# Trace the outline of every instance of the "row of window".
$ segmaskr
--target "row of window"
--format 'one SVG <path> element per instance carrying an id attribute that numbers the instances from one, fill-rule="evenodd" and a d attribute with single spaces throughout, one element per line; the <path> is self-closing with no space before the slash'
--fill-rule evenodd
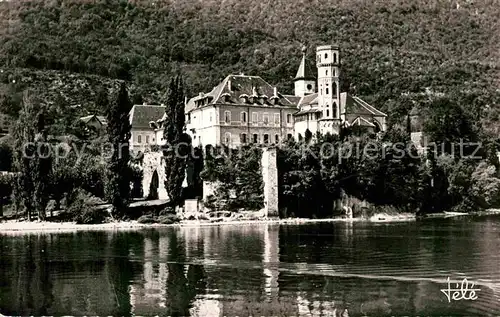
<path id="1" fill-rule="evenodd" d="M 332 95 L 336 95 L 337 93 L 337 87 L 336 83 L 332 83 Z M 326 84 L 325 91 L 325 95 L 329 95 L 329 86 L 328 88 L 329 84 L 327 82 Z M 323 95 L 323 90 L 320 84 L 320 95 Z"/>
<path id="2" fill-rule="evenodd" d="M 333 56 L 333 63 L 337 63 L 337 54 L 334 53 Z M 321 54 L 318 54 L 317 56 L 317 60 L 320 64 L 321 62 Z M 324 57 L 325 60 L 328 59 L 328 53 L 326 53 L 325 52 Z"/>
<path id="3" fill-rule="evenodd" d="M 142 139 L 142 135 L 137 135 L 137 143 L 142 143 L 143 137 Z M 148 136 L 145 136 L 145 143 L 148 144 L 150 143 L 150 136 L 146 135 Z M 155 141 L 154 136 L 152 139 L 152 143 L 156 142 Z"/>
<path id="4" fill-rule="evenodd" d="M 245 123 L 249 122 L 248 121 L 248 116 L 247 112 L 244 111 L 240 113 L 240 122 Z M 225 111 L 224 114 L 224 122 L 229 124 L 232 120 L 231 119 L 231 111 Z M 262 116 L 262 122 L 266 124 L 270 123 L 269 118 L 269 114 L 267 113 L 263 113 Z M 257 112 L 253 112 L 252 115 L 252 123 L 258 123 L 259 121 L 259 117 Z M 274 117 L 274 123 L 276 124 L 280 124 L 280 114 L 275 112 Z M 291 114 L 287 114 L 286 118 L 287 124 L 293 123 L 292 122 L 292 116 Z"/>
<path id="5" fill-rule="evenodd" d="M 255 144 L 261 143 L 260 137 L 259 134 L 252 134 L 251 139 L 251 140 L 249 140 L 247 134 L 245 133 L 241 133 L 240 136 L 240 143 L 242 144 L 246 144 L 250 142 L 248 141 L 251 141 L 251 143 L 257 143 Z M 224 142 L 227 146 L 228 145 L 232 143 L 231 133 L 227 131 L 224 135 Z M 265 144 L 269 144 L 270 142 L 270 135 L 266 133 L 262 135 L 262 143 Z M 279 134 L 275 134 L 273 143 L 277 144 L 280 142 L 280 138 Z M 287 134 L 287 138 L 290 139 L 292 138 L 292 134 Z"/>

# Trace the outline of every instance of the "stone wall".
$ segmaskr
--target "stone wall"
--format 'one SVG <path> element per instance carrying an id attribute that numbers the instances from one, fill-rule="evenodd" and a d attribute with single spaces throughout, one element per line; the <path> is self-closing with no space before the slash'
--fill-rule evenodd
<path id="1" fill-rule="evenodd" d="M 142 165 L 143 175 L 143 179 L 142 184 L 144 197 L 148 199 L 150 192 L 150 188 L 151 184 L 154 180 L 156 178 L 155 173 L 156 173 L 158 181 L 158 199 L 168 199 L 168 195 L 165 186 L 165 168 L 163 156 L 163 153 L 159 152 L 145 152 Z"/>

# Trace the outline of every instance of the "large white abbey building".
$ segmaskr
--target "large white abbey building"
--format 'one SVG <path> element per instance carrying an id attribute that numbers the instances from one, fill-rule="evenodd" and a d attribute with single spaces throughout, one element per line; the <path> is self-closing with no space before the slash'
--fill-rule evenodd
<path id="1" fill-rule="evenodd" d="M 314 136 L 316 132 L 338 134 L 341 128 L 357 126 L 363 131 L 377 132 L 386 130 L 386 115 L 359 98 L 340 91 L 341 53 L 338 46 L 326 45 L 316 47 L 316 68 L 312 67 L 306 58 L 306 50 L 303 48 L 303 56 L 294 80 L 294 95 L 284 95 L 259 76 L 237 75 L 229 75 L 208 93 L 201 93 L 187 101 L 185 107 L 187 133 L 191 136 L 194 145 L 210 145 L 223 144 L 234 146 L 251 143 L 268 144 L 277 144 L 294 136 L 296 140 L 305 136 L 308 129 Z M 138 127 L 133 133 L 131 143 L 137 145 L 152 142 L 161 143 L 162 129 L 160 116 L 156 114 L 154 118 L 144 119 L 155 124 L 149 125 L 158 133 L 145 135 Z M 130 114 L 134 118 L 142 118 L 144 115 Z"/>

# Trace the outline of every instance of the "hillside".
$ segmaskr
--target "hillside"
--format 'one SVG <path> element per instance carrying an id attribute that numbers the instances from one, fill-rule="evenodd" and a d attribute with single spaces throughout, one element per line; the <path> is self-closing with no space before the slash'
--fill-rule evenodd
<path id="1" fill-rule="evenodd" d="M 100 78 L 95 82 L 126 80 L 147 100 L 157 100 L 157 90 L 163 90 L 174 72 L 180 71 L 184 74 L 189 95 L 209 90 L 230 72 L 260 75 L 286 92 L 292 93 L 292 82 L 301 54 L 302 43 L 311 46 L 334 42 L 342 45 L 344 89 L 356 93 L 397 118 L 407 113 L 413 102 L 425 102 L 430 92 L 448 95 L 473 114 L 481 113 L 484 126 L 491 132 L 496 131 L 500 104 L 500 18 L 500 9 L 495 0 L 375 0 L 371 1 L 349 0 L 272 0 L 194 0 L 124 1 L 49 0 L 39 1 L 0 2 L 0 68 L 13 73 L 31 71 L 37 74 L 38 82 L 49 82 L 50 73 L 69 81 L 78 81 L 82 78 Z M 314 52 L 309 50 L 310 59 L 314 60 Z M 68 88 L 76 85 L 64 83 Z"/>

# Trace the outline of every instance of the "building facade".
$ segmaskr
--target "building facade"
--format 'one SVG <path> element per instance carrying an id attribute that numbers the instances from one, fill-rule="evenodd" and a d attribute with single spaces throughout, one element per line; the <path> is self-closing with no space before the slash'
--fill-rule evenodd
<path id="1" fill-rule="evenodd" d="M 314 135 L 318 132 L 322 134 L 338 134 L 341 128 L 357 126 L 372 132 L 386 131 L 386 114 L 378 110 L 360 98 L 340 91 L 341 52 L 339 47 L 334 45 L 317 46 L 316 54 L 317 90 L 312 92 L 306 88 L 314 86 L 310 75 L 312 71 L 306 69 L 311 66 L 306 61 L 306 53 L 304 48 L 302 61 L 295 80 L 295 95 L 300 98 L 297 105 L 298 110 L 294 115 L 294 136 L 298 138 L 303 137 L 308 129 Z M 311 93 L 302 93 L 307 90 Z"/>
<path id="2" fill-rule="evenodd" d="M 293 137 L 294 125 L 293 114 L 298 111 L 296 104 L 283 95 L 275 88 L 258 76 L 234 75 L 229 75 L 208 94 L 201 93 L 196 97 L 190 99 L 186 105 L 186 131 L 191 137 L 194 145 L 209 145 L 224 144 L 232 147 L 251 143 L 258 144 L 277 144 L 286 139 Z"/>
<path id="3" fill-rule="evenodd" d="M 133 151 L 139 152 L 143 152 L 152 145 L 158 144 L 162 140 L 157 140 L 157 138 L 160 134 L 156 128 L 157 124 L 165 114 L 165 106 L 161 105 L 134 105 L 129 114 L 129 118 L 131 125 L 131 136 L 129 141 L 130 147 Z"/>
<path id="4" fill-rule="evenodd" d="M 274 87 L 258 76 L 229 75 L 208 94 L 202 93 L 186 102 L 186 128 L 193 141 L 193 145 L 223 144 L 234 146 L 251 143 L 264 144 L 277 144 L 292 137 L 299 139 L 305 136 L 307 129 L 314 135 L 318 132 L 322 134 L 338 134 L 341 128 L 357 126 L 374 133 L 386 130 L 386 115 L 358 97 L 340 91 L 341 52 L 339 47 L 334 45 L 317 46 L 316 53 L 316 70 L 306 60 L 306 49 L 304 48 L 301 62 L 294 80 L 294 95 L 283 95 Z"/>

